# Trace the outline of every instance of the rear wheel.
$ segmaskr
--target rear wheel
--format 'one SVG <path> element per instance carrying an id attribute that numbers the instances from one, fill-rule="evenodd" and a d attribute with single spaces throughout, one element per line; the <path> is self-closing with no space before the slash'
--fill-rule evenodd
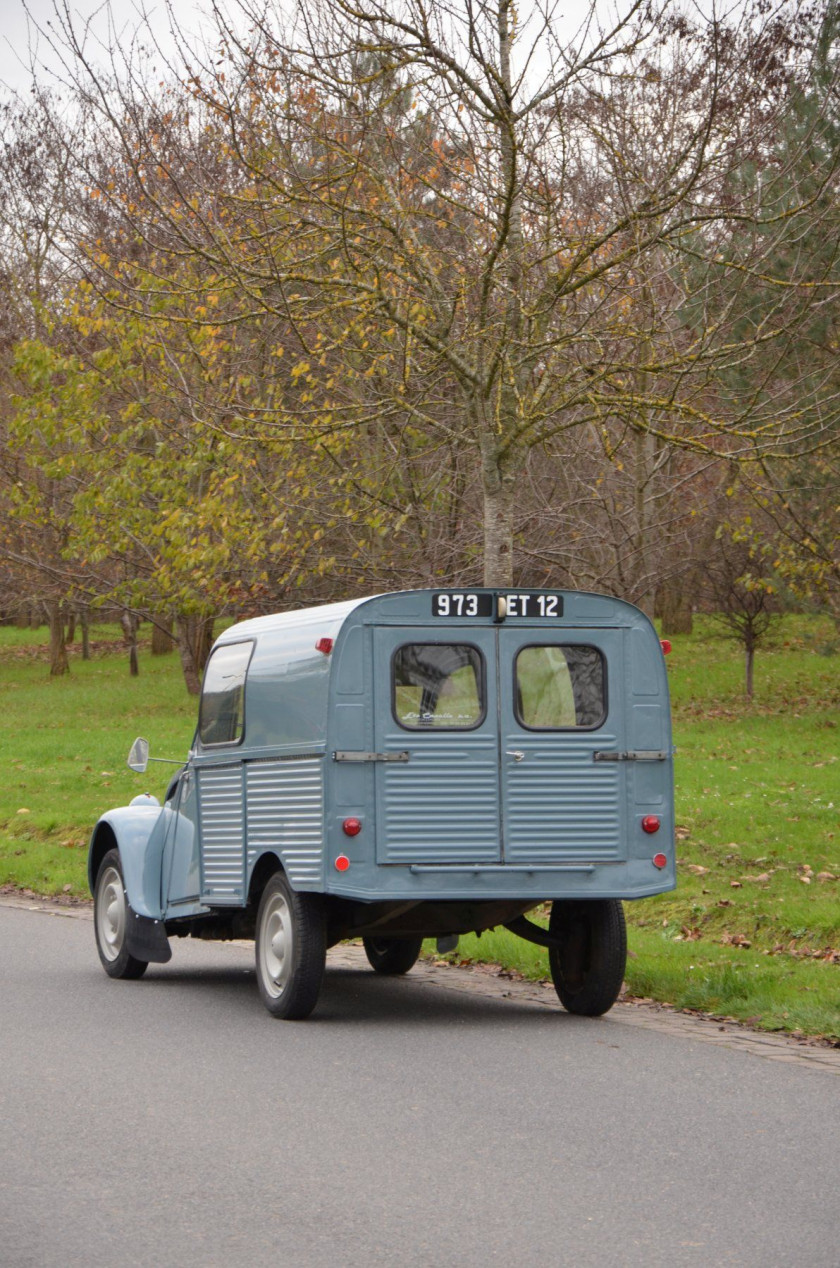
<path id="1" fill-rule="evenodd" d="M 112 978 L 125 979 L 138 979 L 144 974 L 149 962 L 136 959 L 128 951 L 126 944 L 126 933 L 128 917 L 128 904 L 126 896 L 119 853 L 115 848 L 105 855 L 100 865 L 94 888 L 94 922 L 97 947 L 101 962 L 107 974 Z"/>
<path id="2" fill-rule="evenodd" d="M 600 1015 L 610 1009 L 619 995 L 624 978 L 627 951 L 625 918 L 620 900 L 594 900 L 590 901 L 555 901 L 552 906 L 548 931 L 559 939 L 559 946 L 549 949 L 549 965 L 555 988 L 564 1007 L 571 1013 L 588 1016 Z"/>
<path id="3" fill-rule="evenodd" d="M 278 871 L 270 877 L 263 891 L 258 910 L 255 943 L 256 972 L 259 990 L 265 1006 L 274 1017 L 297 1021 L 310 1015 L 317 1002 L 325 969 L 326 941 L 323 907 L 318 896 L 293 892 L 282 872 Z"/>
<path id="4" fill-rule="evenodd" d="M 384 975 L 397 975 L 404 974 L 412 968 L 419 957 L 422 946 L 422 938 L 364 937 L 363 944 L 368 961 L 375 972 Z"/>

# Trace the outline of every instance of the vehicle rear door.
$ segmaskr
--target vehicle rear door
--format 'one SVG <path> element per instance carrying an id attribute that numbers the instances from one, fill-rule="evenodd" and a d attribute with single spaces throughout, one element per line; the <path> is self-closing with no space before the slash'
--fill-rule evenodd
<path id="1" fill-rule="evenodd" d="M 501 861 L 498 696 L 495 630 L 491 627 L 447 625 L 443 627 L 374 627 L 375 788 L 378 862 L 383 864 L 444 863 L 495 863 Z"/>
<path id="2" fill-rule="evenodd" d="M 625 707 L 623 692 L 623 629 L 567 628 L 539 624 L 527 628 L 508 626 L 499 629 L 501 744 L 501 791 L 505 863 L 551 865 L 616 862 L 626 858 L 626 763 L 618 758 L 624 747 Z"/>

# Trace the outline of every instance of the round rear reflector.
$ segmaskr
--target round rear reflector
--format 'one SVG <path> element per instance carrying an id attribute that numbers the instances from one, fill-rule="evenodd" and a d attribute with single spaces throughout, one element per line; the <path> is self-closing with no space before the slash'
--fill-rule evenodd
<path id="1" fill-rule="evenodd" d="M 646 815 L 641 821 L 642 829 L 649 834 L 654 834 L 660 829 L 660 820 L 658 816 L 654 815 Z"/>
<path id="2" fill-rule="evenodd" d="M 664 853 L 658 853 L 653 856 L 653 865 L 659 869 L 664 869 L 668 861 Z"/>
<path id="3" fill-rule="evenodd" d="M 362 828 L 362 824 L 359 818 L 353 817 L 349 817 L 343 821 L 342 827 L 345 834 L 351 837 L 358 835 Z"/>
<path id="4" fill-rule="evenodd" d="M 350 861 L 348 857 L 342 854 L 337 857 L 334 864 L 336 869 L 341 872 L 347 871 L 350 865 Z"/>

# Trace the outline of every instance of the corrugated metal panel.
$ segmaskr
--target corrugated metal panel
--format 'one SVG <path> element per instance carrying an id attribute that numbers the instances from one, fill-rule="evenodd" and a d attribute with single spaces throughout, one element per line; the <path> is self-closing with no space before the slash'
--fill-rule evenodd
<path id="1" fill-rule="evenodd" d="M 617 860 L 625 857 L 621 826 L 624 795 L 624 773 L 619 763 L 594 763 L 592 736 L 580 737 L 528 734 L 526 739 L 521 731 L 507 737 L 506 749 L 521 749 L 525 757 L 519 762 L 504 761 L 505 862 L 559 863 L 572 858 L 595 862 Z M 615 745 L 615 737 L 598 731 L 597 747 L 607 749 Z"/>
<path id="2" fill-rule="evenodd" d="M 238 765 L 217 768 L 209 767 L 198 770 L 198 793 L 201 830 L 202 874 L 202 899 L 242 899 L 244 879 L 243 840 L 244 822 L 242 788 L 242 766 Z"/>
<path id="3" fill-rule="evenodd" d="M 248 869 L 249 875 L 258 855 L 269 848 L 279 852 L 285 869 L 293 886 L 307 886 L 320 883 L 323 869 L 323 771 L 321 759 L 304 759 L 298 760 L 271 760 L 248 763 L 246 783 L 248 815 Z"/>
<path id="4" fill-rule="evenodd" d="M 499 836 L 498 743 L 495 736 L 480 736 L 473 733 L 460 739 L 442 734 L 406 737 L 406 732 L 385 736 L 385 748 L 392 751 L 397 746 L 411 749 L 408 763 L 380 764 L 377 769 L 378 796 L 378 861 L 394 863 L 496 861 L 500 856 Z"/>

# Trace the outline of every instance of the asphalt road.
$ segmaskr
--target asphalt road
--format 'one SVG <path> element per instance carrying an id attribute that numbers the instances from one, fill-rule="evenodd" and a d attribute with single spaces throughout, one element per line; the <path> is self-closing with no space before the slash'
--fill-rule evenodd
<path id="1" fill-rule="evenodd" d="M 329 969 L 317 1013 L 306 1023 L 277 1023 L 261 1008 L 247 948 L 176 942 L 170 965 L 152 968 L 140 983 L 111 982 L 99 968 L 90 921 L 0 906 L 0 1263 L 5 1267 L 87 1264 L 271 1268 L 481 1265 L 837 1265 L 840 1261 L 840 1084 L 836 1069 L 766 1059 L 747 1048 L 715 1046 L 680 1030 L 632 1024 L 617 1009 L 604 1020 L 579 1020 L 513 992 L 509 998 L 463 987 L 464 974 L 440 969 L 393 981 L 345 964 Z"/>

